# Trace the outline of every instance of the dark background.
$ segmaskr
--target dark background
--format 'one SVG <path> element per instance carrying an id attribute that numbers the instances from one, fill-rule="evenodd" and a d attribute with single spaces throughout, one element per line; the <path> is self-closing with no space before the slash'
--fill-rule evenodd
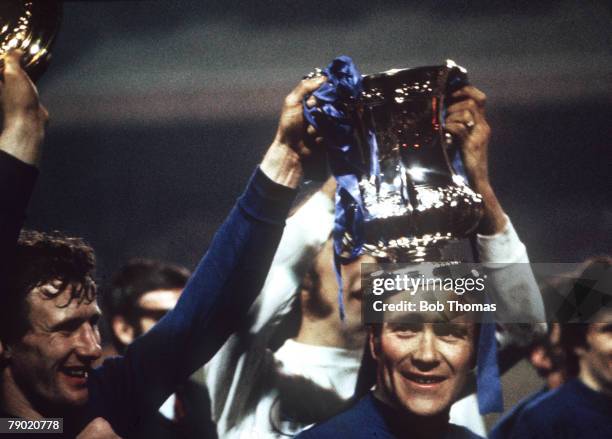
<path id="1" fill-rule="evenodd" d="M 341 54 L 351 55 L 364 74 L 393 68 L 443 63 L 449 57 L 468 69 L 472 82 L 489 95 L 488 114 L 493 131 L 491 154 L 492 178 L 498 195 L 528 248 L 533 262 L 577 262 L 591 254 L 611 251 L 610 168 L 610 11 L 606 2 L 398 1 L 212 1 L 151 1 L 67 2 L 51 65 L 39 84 L 42 100 L 52 114 L 40 179 L 30 210 L 27 226 L 46 230 L 57 229 L 85 237 L 97 250 L 102 281 L 130 257 L 143 256 L 175 261 L 193 267 L 273 137 L 282 100 L 303 74 Z"/>
<path id="2" fill-rule="evenodd" d="M 351 55 L 363 73 L 413 66 L 439 64 L 449 57 L 467 68 L 472 82 L 488 94 L 488 117 L 493 130 L 490 155 L 492 179 L 499 198 L 526 244 L 533 262 L 577 262 L 592 254 L 610 252 L 612 241 L 610 110 L 611 55 L 610 10 L 607 2 L 540 1 L 534 2 L 483 1 L 469 2 L 433 0 L 419 2 L 359 0 L 323 1 L 317 0 L 271 1 L 267 0 L 68 2 L 50 69 L 38 84 L 42 98 L 51 115 L 40 179 L 30 207 L 27 227 L 61 231 L 85 237 L 97 250 L 101 283 L 131 257 L 151 257 L 177 262 L 193 268 L 274 135 L 277 117 L 284 97 L 304 74 L 342 54 Z M 513 402 L 539 384 L 524 362 L 505 378 L 507 402 Z"/>

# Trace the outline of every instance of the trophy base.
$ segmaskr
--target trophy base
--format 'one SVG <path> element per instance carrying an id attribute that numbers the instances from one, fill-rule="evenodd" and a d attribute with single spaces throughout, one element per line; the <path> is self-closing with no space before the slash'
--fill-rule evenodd
<path id="1" fill-rule="evenodd" d="M 380 242 L 376 245 L 370 244 L 364 244 L 363 248 L 365 252 L 379 259 L 383 259 L 393 263 L 413 263 L 439 261 L 443 261 L 443 248 L 457 239 L 449 236 L 439 234 L 425 235 L 419 238 L 413 237 L 412 238 L 404 237 L 388 241 L 387 243 Z"/>

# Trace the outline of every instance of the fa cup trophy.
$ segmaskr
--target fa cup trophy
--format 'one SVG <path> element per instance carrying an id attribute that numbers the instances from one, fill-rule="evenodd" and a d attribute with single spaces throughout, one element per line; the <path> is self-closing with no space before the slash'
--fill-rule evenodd
<path id="1" fill-rule="evenodd" d="M 322 87 L 336 80 L 335 111 L 329 111 L 330 91 L 314 92 L 319 102 L 318 108 L 306 111 L 306 118 L 331 139 L 330 164 L 338 183 L 335 240 L 336 253 L 342 258 L 349 259 L 364 251 L 380 258 L 395 262 L 435 261 L 440 259 L 440 249 L 448 242 L 466 237 L 476 228 L 482 213 L 481 197 L 470 188 L 463 170 L 459 147 L 445 130 L 445 111 L 452 93 L 468 83 L 465 70 L 449 60 L 445 65 L 388 71 L 363 77 L 354 75 L 352 96 L 341 90 L 350 76 L 345 70 Z M 338 60 L 352 62 L 349 57 L 340 57 L 325 72 L 329 77 L 334 75 L 333 66 Z M 341 114 L 335 126 L 324 115 Z"/>

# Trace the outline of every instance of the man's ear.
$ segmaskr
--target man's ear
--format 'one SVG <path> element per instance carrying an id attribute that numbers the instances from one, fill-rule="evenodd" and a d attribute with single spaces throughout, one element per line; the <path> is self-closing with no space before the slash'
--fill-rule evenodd
<path id="1" fill-rule="evenodd" d="M 531 363 L 537 370 L 550 372 L 553 368 L 553 364 L 549 356 L 547 351 L 544 346 L 537 346 L 530 352 L 529 359 Z"/>
<path id="2" fill-rule="evenodd" d="M 580 358 L 581 358 L 587 353 L 587 349 L 586 347 L 582 345 L 578 345 L 573 348 L 573 352 L 576 353 L 574 354 Z"/>
<path id="3" fill-rule="evenodd" d="M 112 329 L 114 334 L 120 342 L 126 346 L 132 343 L 135 337 L 135 331 L 132 325 L 128 323 L 126 319 L 122 316 L 115 316 L 112 320 Z"/>
<path id="4" fill-rule="evenodd" d="M 4 341 L 0 340 L 0 364 L 3 364 L 10 359 L 11 355 L 11 350 L 10 348 Z"/>

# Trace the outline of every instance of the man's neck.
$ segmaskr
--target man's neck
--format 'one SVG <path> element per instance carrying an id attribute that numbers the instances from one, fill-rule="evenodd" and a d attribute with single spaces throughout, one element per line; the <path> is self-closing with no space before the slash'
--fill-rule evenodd
<path id="1" fill-rule="evenodd" d="M 31 420 L 43 419 L 45 417 L 34 408 L 24 393 L 15 381 L 12 373 L 9 367 L 5 367 L 2 371 L 2 374 L 0 380 L 0 408 L 13 416 Z"/>
<path id="2" fill-rule="evenodd" d="M 587 387 L 596 392 L 601 393 L 609 397 L 612 397 L 612 390 L 608 387 L 603 387 L 592 374 L 586 365 L 580 363 L 580 371 L 578 377 L 583 384 Z"/>
<path id="3" fill-rule="evenodd" d="M 374 389 L 373 394 L 374 398 L 388 408 L 381 413 L 389 427 L 393 431 L 410 432 L 409 437 L 412 439 L 433 439 L 446 437 L 449 427 L 449 409 L 438 414 L 430 416 L 420 416 L 409 411 L 405 408 L 400 406 L 394 399 L 387 397 L 381 387 L 377 385 Z"/>
<path id="4" fill-rule="evenodd" d="M 313 318 L 310 316 L 303 316 L 301 322 L 300 328 L 295 340 L 301 343 L 313 345 L 324 346 L 348 349 L 363 349 L 366 338 L 366 332 L 361 323 L 361 319 L 348 314 L 344 323 L 335 312 L 333 315 L 321 318 Z"/>

